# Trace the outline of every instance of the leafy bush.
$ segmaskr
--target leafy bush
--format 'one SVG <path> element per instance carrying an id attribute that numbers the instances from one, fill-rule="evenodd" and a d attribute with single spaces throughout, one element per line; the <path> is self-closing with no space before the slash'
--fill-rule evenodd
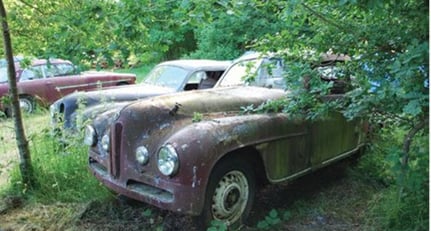
<path id="1" fill-rule="evenodd" d="M 403 154 L 401 150 L 402 143 L 405 131 L 394 126 L 389 126 L 383 128 L 378 137 L 380 137 L 371 148 L 370 153 L 362 158 L 357 167 L 368 173 L 370 177 L 384 183 L 388 187 L 377 195 L 371 204 L 370 209 L 369 221 L 372 227 L 376 227 L 380 230 L 427 230 L 429 223 L 428 219 L 429 207 L 429 184 L 428 180 L 429 168 L 429 135 L 424 131 L 418 135 L 411 147 L 409 162 L 408 166 L 406 170 L 402 170 L 400 158 Z"/>

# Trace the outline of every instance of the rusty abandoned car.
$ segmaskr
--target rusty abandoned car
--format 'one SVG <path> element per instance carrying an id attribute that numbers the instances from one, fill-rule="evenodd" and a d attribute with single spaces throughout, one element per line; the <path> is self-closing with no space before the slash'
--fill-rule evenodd
<path id="1" fill-rule="evenodd" d="M 31 59 L 29 65 L 21 65 L 22 57 L 14 57 L 14 61 L 16 72 L 17 86 L 21 110 L 31 114 L 35 109 L 36 105 L 48 106 L 58 99 L 76 91 L 88 91 L 108 87 L 112 87 L 121 85 L 134 84 L 136 79 L 134 74 L 89 71 L 80 73 L 75 66 L 70 61 L 59 59 Z M 10 104 L 1 100 L 2 97 L 7 97 L 9 93 L 9 86 L 7 74 L 6 60 L 0 60 L 0 111 L 4 113 L 8 116 L 12 115 Z"/>
<path id="2" fill-rule="evenodd" d="M 155 66 L 141 83 L 135 85 L 89 92 L 78 92 L 62 98 L 53 103 L 50 108 L 51 120 L 52 125 L 56 126 L 60 125 L 65 128 L 75 129 L 78 124 L 78 128 L 84 123 L 102 111 L 117 107 L 121 107 L 125 102 L 180 91 L 184 91 L 209 88 L 213 87 L 226 69 L 230 65 L 231 61 L 203 60 L 174 60 L 161 63 Z"/>
<path id="3" fill-rule="evenodd" d="M 255 86 L 247 86 L 235 75 L 225 75 L 217 84 L 216 88 L 199 91 L 193 91 L 164 95 L 134 102 L 119 108 L 106 111 L 95 118 L 92 123 L 86 126 L 85 143 L 89 145 L 89 168 L 96 178 L 113 191 L 131 198 L 168 210 L 194 216 L 199 226 L 204 228 L 212 220 L 218 220 L 233 228 L 245 222 L 252 206 L 255 193 L 263 183 L 277 183 L 291 180 L 354 154 L 360 150 L 364 143 L 366 127 L 361 119 L 346 120 L 341 113 L 333 112 L 329 118 L 311 122 L 294 117 L 288 113 L 249 114 L 241 112 L 240 108 L 264 103 L 270 100 L 289 99 L 289 91 L 280 89 Z M 334 100 L 343 96 L 343 94 L 331 94 L 321 100 Z"/>

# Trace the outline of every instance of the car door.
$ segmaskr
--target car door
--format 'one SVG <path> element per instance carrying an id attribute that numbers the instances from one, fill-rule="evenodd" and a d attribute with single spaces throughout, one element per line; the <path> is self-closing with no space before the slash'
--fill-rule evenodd
<path id="1" fill-rule="evenodd" d="M 308 125 L 304 119 L 292 119 L 287 114 L 273 119 L 271 124 L 266 124 L 264 129 L 260 132 L 272 134 L 266 138 L 271 140 L 261 144 L 256 147 L 262 154 L 268 179 L 272 182 L 277 182 L 289 179 L 294 178 L 310 168 L 310 151 Z"/>
<path id="2" fill-rule="evenodd" d="M 60 63 L 58 64 L 42 65 L 46 76 L 46 89 L 48 90 L 47 95 L 47 102 L 51 103 L 60 98 L 64 96 L 74 92 L 78 90 L 88 90 L 88 84 L 86 83 L 86 79 L 81 77 L 81 76 L 74 73 L 74 69 L 73 65 L 66 63 Z"/>
<path id="3" fill-rule="evenodd" d="M 36 66 L 32 66 L 25 69 L 21 72 L 17 85 L 19 95 L 27 95 L 38 98 L 44 100 L 49 94 L 50 90 L 46 88 L 46 80 L 43 68 L 41 64 Z"/>
<path id="4" fill-rule="evenodd" d="M 311 161 L 312 167 L 318 167 L 321 165 L 325 165 L 339 158 L 352 154 L 360 144 L 360 137 L 361 127 L 358 119 L 349 121 L 340 113 L 334 112 L 328 118 L 313 122 L 310 128 L 310 133 Z"/>

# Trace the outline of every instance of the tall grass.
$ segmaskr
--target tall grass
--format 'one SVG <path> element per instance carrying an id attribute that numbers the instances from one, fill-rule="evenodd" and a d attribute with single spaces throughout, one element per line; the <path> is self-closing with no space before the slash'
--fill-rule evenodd
<path id="1" fill-rule="evenodd" d="M 73 136 L 74 142 L 70 142 L 65 146 L 52 138 L 48 131 L 45 130 L 42 134 L 33 139 L 31 147 L 33 157 L 33 164 L 36 178 L 38 179 L 38 190 L 34 192 L 35 197 L 42 201 L 49 202 L 73 202 L 86 201 L 98 198 L 103 198 L 111 194 L 92 176 L 88 170 L 88 147 L 82 144 L 82 139 Z"/>
<path id="2" fill-rule="evenodd" d="M 89 172 L 87 166 L 88 158 L 87 153 L 88 149 L 82 142 L 80 136 L 71 136 L 67 146 L 55 138 L 53 138 L 49 128 L 45 124 L 38 132 L 28 134 L 29 146 L 32 158 L 32 164 L 37 182 L 36 187 L 30 191 L 22 184 L 20 173 L 16 166 L 11 172 L 11 183 L 10 188 L 5 191 L 8 193 L 19 194 L 27 197 L 29 200 L 42 203 L 67 202 L 80 202 L 109 197 L 111 195 L 109 191 L 98 182 Z M 42 117 L 47 118 L 49 114 L 46 114 Z M 33 118 L 27 118 L 29 121 Z"/>

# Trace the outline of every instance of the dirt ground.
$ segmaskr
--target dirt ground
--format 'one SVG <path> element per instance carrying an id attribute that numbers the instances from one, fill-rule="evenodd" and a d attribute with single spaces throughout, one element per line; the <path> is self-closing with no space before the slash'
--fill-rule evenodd
<path id="1" fill-rule="evenodd" d="M 322 170 L 286 185 L 276 185 L 268 186 L 259 191 L 249 219 L 250 223 L 240 230 L 258 230 L 257 223 L 264 220 L 271 210 L 275 209 L 279 212 L 282 222 L 276 226 L 272 226 L 271 230 L 308 231 L 327 230 L 335 231 L 348 230 L 369 230 L 366 224 L 365 216 L 369 203 L 372 203 L 373 195 L 378 192 L 379 187 L 352 175 L 346 172 L 344 167 L 335 167 Z M 146 204 L 127 199 L 121 196 L 114 196 L 112 200 L 104 201 L 96 201 L 88 203 L 59 203 L 47 205 L 37 204 L 22 205 L 19 201 L 15 202 L 13 198 L 7 198 L 3 203 L 8 203 L 10 207 L 16 208 L 2 210 L 0 205 L 0 231 L 25 230 L 125 230 L 131 231 L 138 230 L 196 230 L 191 217 L 161 210 Z M 290 215 L 288 219 L 282 219 L 282 214 L 287 211 Z M 14 202 L 17 206 L 11 206 Z"/>

